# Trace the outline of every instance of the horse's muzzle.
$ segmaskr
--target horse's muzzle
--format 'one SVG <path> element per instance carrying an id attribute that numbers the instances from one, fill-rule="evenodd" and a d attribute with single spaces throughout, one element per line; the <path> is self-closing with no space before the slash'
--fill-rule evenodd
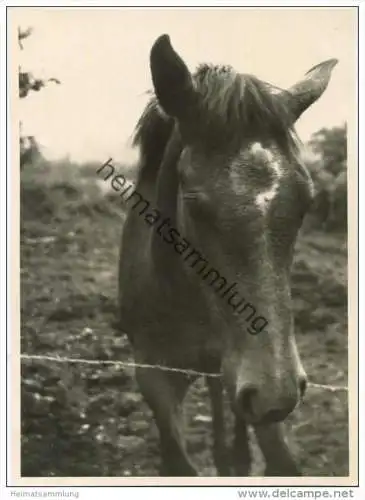
<path id="1" fill-rule="evenodd" d="M 298 390 L 288 393 L 271 403 L 267 403 L 263 394 L 259 387 L 251 383 L 243 386 L 237 391 L 235 401 L 234 409 L 236 414 L 250 424 L 268 424 L 283 421 L 295 408 L 300 400 L 302 400 L 306 391 L 307 383 L 307 379 L 303 375 L 298 382 Z"/>

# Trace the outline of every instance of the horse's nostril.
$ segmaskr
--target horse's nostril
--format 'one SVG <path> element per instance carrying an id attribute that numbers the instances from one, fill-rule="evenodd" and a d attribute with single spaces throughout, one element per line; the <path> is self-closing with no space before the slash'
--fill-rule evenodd
<path id="1" fill-rule="evenodd" d="M 307 378 L 303 377 L 299 382 L 299 386 L 300 398 L 303 399 L 306 392 L 307 386 L 308 385 Z"/>
<path id="2" fill-rule="evenodd" d="M 257 388 L 252 385 L 247 385 L 240 390 L 237 396 L 237 412 L 242 416 L 246 417 L 253 418 L 255 414 L 254 407 L 254 399 L 258 392 Z"/>

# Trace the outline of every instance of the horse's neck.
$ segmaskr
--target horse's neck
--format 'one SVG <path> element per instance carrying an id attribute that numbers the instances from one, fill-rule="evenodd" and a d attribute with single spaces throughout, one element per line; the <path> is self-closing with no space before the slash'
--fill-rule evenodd
<path id="1" fill-rule="evenodd" d="M 156 179 L 155 190 L 155 206 L 160 214 L 160 220 L 169 219 L 169 227 L 176 228 L 177 199 L 178 193 L 178 181 L 177 164 L 181 154 L 181 144 L 179 135 L 174 132 L 166 148 L 162 163 Z M 167 273 L 170 271 L 176 271 L 176 257 L 169 244 L 164 241 L 162 236 L 153 228 L 151 239 L 151 257 L 155 266 L 159 272 Z"/>
<path id="2" fill-rule="evenodd" d="M 135 189 L 150 203 L 149 213 L 159 212 L 160 216 L 157 223 L 153 225 L 143 224 L 144 228 L 140 233 L 139 245 L 145 249 L 147 269 L 147 282 L 153 283 L 152 290 L 158 289 L 160 296 L 166 296 L 170 301 L 174 295 L 180 301 L 182 297 L 193 297 L 201 301 L 200 293 L 197 289 L 196 284 L 186 272 L 183 259 L 175 251 L 173 245 L 164 239 L 169 229 L 179 230 L 177 211 L 178 191 L 179 184 L 177 166 L 182 150 L 179 135 L 173 135 L 166 149 L 160 168 L 155 170 L 155 176 L 151 175 L 152 168 L 147 176 L 140 175 Z M 169 219 L 168 225 L 160 232 L 159 226 L 165 219 Z"/>

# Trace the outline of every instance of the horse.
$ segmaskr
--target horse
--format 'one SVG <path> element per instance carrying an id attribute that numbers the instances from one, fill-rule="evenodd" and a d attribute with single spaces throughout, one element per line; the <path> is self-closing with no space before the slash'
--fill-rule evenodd
<path id="1" fill-rule="evenodd" d="M 252 463 L 248 430 L 252 428 L 266 463 L 265 476 L 300 476 L 301 472 L 286 441 L 283 422 L 304 397 L 307 379 L 296 345 L 291 306 L 290 271 L 297 234 L 312 199 L 312 180 L 301 159 L 301 144 L 294 129 L 295 122 L 321 95 L 327 87 L 336 59 L 329 60 L 315 66 L 297 83 L 286 91 L 250 75 L 238 73 L 232 67 L 201 64 L 192 74 L 166 34 L 156 39 L 150 51 L 150 67 L 154 91 L 136 126 L 134 141 L 140 152 L 139 169 L 135 190 L 126 197 L 126 189 L 120 192 L 128 206 L 122 234 L 119 263 L 119 325 L 131 343 L 136 363 L 135 376 L 141 392 L 152 412 L 159 431 L 162 476 L 186 477 L 199 475 L 187 452 L 183 423 L 183 403 L 190 385 L 200 377 L 205 377 L 211 401 L 214 440 L 213 449 L 214 463 L 219 476 L 249 476 Z M 235 423 L 232 447 L 226 445 L 222 400 L 226 393 Z"/>

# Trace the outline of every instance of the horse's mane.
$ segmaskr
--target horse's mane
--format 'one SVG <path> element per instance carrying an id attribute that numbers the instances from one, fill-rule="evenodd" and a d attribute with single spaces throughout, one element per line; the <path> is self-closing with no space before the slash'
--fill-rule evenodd
<path id="1" fill-rule="evenodd" d="M 234 142 L 239 143 L 243 137 L 247 138 L 254 137 L 257 132 L 265 135 L 275 140 L 284 153 L 297 156 L 299 140 L 293 129 L 293 121 L 290 113 L 285 105 L 285 101 L 272 91 L 273 87 L 251 75 L 244 75 L 236 73 L 230 66 L 213 66 L 205 64 L 199 66 L 193 77 L 195 88 L 199 96 L 198 101 L 197 120 L 206 137 L 211 139 L 213 147 L 217 140 Z M 174 120 L 166 115 L 160 108 L 156 98 L 152 97 L 141 116 L 136 126 L 133 143 L 140 147 L 141 157 L 141 169 L 139 177 L 154 179 L 159 169 L 166 146 L 171 136 L 174 125 Z"/>
<path id="2" fill-rule="evenodd" d="M 136 127 L 133 140 L 133 145 L 140 147 L 141 163 L 141 169 L 139 173 L 139 179 L 144 178 L 154 180 L 160 167 L 165 149 L 171 135 L 174 125 L 174 120 L 163 113 L 159 106 L 156 98 L 152 97 L 146 107 L 138 121 Z"/>

